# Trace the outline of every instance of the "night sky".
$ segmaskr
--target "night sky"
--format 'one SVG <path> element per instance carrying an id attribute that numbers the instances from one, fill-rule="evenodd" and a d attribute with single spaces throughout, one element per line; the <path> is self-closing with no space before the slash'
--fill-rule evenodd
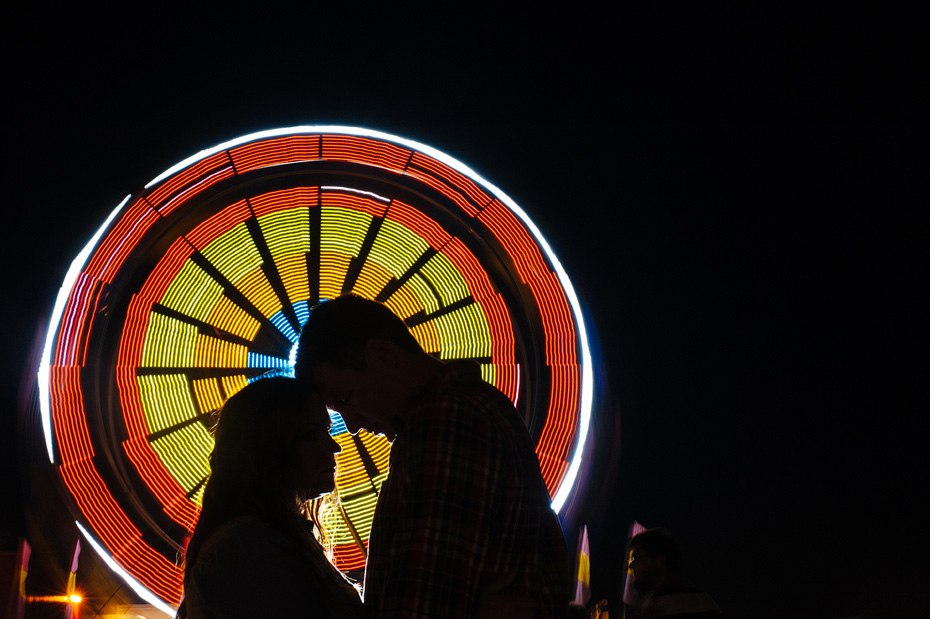
<path id="1" fill-rule="evenodd" d="M 70 262 L 115 206 L 165 169 L 200 150 L 253 131 L 304 124 L 344 124 L 380 130 L 434 146 L 465 163 L 513 198 L 538 225 L 574 282 L 596 341 L 599 390 L 587 485 L 563 518 L 571 543 L 583 522 L 590 527 L 593 601 L 607 597 L 619 617 L 623 548 L 631 521 L 670 528 L 684 543 L 684 576 L 712 594 L 729 617 L 927 617 L 930 613 L 928 358 L 928 102 L 921 94 L 928 75 L 926 25 L 915 15 L 824 9 L 712 9 L 685 4 L 647 10 L 621 8 L 609 16 L 587 11 L 405 10 L 260 9 L 240 2 L 216 11 L 91 14 L 83 8 L 48 15 L 8 8 L 3 22 L 5 241 L 3 435 L 16 437 L 20 384 L 34 375 L 31 353 Z M 4 489 L 19 497 L 17 464 L 29 460 L 9 441 L 4 452 Z M 4 550 L 11 550 L 23 526 L 17 499 L 4 506 Z"/>

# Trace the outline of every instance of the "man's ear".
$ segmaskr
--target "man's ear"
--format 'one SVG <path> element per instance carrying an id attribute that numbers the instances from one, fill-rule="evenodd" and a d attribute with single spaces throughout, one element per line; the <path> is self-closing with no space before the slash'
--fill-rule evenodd
<path id="1" fill-rule="evenodd" d="M 387 340 L 381 339 L 370 339 L 366 345 L 365 350 L 365 355 L 366 367 L 371 368 L 387 369 L 396 367 L 398 359 L 397 355 L 398 351 L 397 345 Z"/>

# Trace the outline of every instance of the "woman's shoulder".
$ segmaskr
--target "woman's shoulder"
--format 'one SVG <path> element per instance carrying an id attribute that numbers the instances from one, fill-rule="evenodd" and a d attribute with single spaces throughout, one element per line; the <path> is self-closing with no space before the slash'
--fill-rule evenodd
<path id="1" fill-rule="evenodd" d="M 298 554 L 287 538 L 268 523 L 254 516 L 244 515 L 236 518 L 221 526 L 205 540 L 201 549 L 198 564 L 206 566 L 220 564 L 229 567 L 235 566 L 240 560 L 252 563 L 261 558 L 273 555 L 279 560 L 281 554 L 298 558 Z"/>
<path id="2" fill-rule="evenodd" d="M 232 519 L 218 527 L 208 538 L 205 543 L 205 546 L 221 540 L 229 539 L 244 535 L 249 537 L 254 536 L 268 536 L 281 535 L 271 525 L 256 516 L 246 514 Z"/>
<path id="3" fill-rule="evenodd" d="M 324 604 L 319 593 L 313 586 L 314 578 L 293 543 L 267 523 L 255 517 L 242 516 L 228 522 L 217 529 L 204 543 L 192 572 L 186 593 L 190 617 L 225 617 L 230 618 L 268 616 L 290 616 Z"/>

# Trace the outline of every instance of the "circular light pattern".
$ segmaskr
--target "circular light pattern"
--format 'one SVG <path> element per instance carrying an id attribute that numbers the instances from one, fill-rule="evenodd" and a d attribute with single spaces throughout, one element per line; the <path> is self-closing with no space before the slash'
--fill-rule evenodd
<path id="1" fill-rule="evenodd" d="M 554 509 L 559 510 L 574 482 L 587 432 L 593 387 L 583 321 L 569 279 L 531 221 L 511 199 L 459 162 L 427 146 L 383 133 L 347 127 L 298 127 L 248 135 L 200 153 L 174 166 L 121 204 L 74 262 L 58 298 L 39 374 L 40 400 L 49 458 L 59 471 L 80 530 L 110 565 L 146 599 L 169 612 L 180 600 L 182 570 L 176 557 L 196 522 L 213 442 L 210 430 L 225 399 L 266 372 L 289 372 L 300 327 L 313 304 L 350 292 L 383 302 L 405 321 L 426 351 L 440 359 L 475 359 L 484 378 L 513 400 L 531 432 Z M 337 484 L 343 507 L 327 514 L 324 524 L 333 540 L 336 565 L 346 571 L 361 568 L 378 490 L 387 473 L 390 445 L 382 435 L 350 435 L 335 413 L 332 433 L 341 446 Z"/>

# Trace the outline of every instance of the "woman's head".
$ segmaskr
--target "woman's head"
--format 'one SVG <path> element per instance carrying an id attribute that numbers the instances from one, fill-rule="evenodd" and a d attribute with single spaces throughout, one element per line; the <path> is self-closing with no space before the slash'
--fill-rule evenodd
<path id="1" fill-rule="evenodd" d="M 339 445 L 329 436 L 330 419 L 321 399 L 303 384 L 291 378 L 273 377 L 253 382 L 228 399 L 222 410 L 215 436 L 215 448 L 210 460 L 212 472 L 207 492 L 211 494 L 239 495 L 237 499 L 258 508 L 259 512 L 275 508 L 284 502 L 290 510 L 296 505 L 295 498 L 304 501 L 332 491 L 335 462 L 334 454 L 339 452 Z"/>
<path id="2" fill-rule="evenodd" d="M 334 491 L 335 454 L 340 451 L 339 445 L 329 434 L 331 421 L 321 398 L 306 385 L 291 378 L 273 377 L 253 382 L 228 399 L 222 409 L 215 435 L 215 445 L 210 461 L 212 471 L 203 496 L 203 509 L 185 554 L 185 587 L 187 586 L 205 540 L 227 522 L 244 515 L 257 517 L 291 539 L 298 552 L 312 569 L 337 582 L 342 586 L 348 586 L 326 561 L 319 543 L 311 537 L 293 512 L 307 508 L 306 516 L 316 521 L 308 500 Z M 182 604 L 178 617 L 186 617 L 186 607 Z"/>

